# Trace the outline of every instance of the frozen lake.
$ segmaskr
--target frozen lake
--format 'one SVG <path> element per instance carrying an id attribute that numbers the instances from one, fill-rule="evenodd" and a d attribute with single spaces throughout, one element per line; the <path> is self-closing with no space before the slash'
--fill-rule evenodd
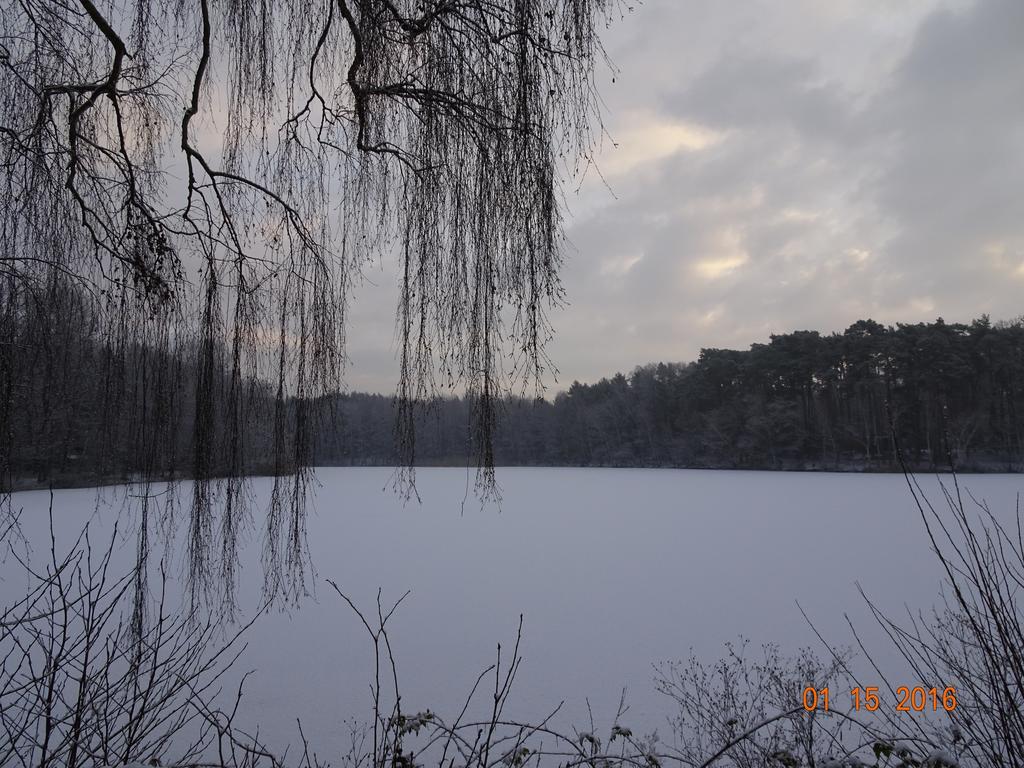
<path id="1" fill-rule="evenodd" d="M 885 661 L 887 648 L 873 629 L 855 581 L 891 615 L 933 605 L 941 578 L 930 554 L 919 517 L 902 476 L 671 470 L 499 469 L 503 499 L 500 509 L 466 499 L 467 472 L 459 469 L 423 469 L 417 475 L 422 504 L 406 503 L 390 489 L 391 470 L 364 468 L 318 469 L 319 488 L 310 514 L 309 539 L 318 577 L 315 597 L 290 614 L 275 612 L 256 622 L 238 672 L 253 668 L 243 708 L 247 721 L 258 721 L 271 744 L 294 738 L 296 717 L 321 755 L 343 743 L 342 720 L 366 718 L 372 653 L 359 621 L 323 581 L 332 578 L 359 605 L 370 610 L 379 587 L 389 602 L 412 590 L 390 624 L 407 713 L 428 707 L 441 713 L 456 711 L 480 671 L 494 660 L 496 643 L 510 648 L 523 613 L 522 665 L 507 716 L 537 719 L 565 699 L 565 717 L 582 723 L 588 698 L 599 721 L 610 721 L 624 686 L 631 709 L 624 721 L 640 732 L 664 727 L 670 708 L 654 690 L 652 664 L 696 654 L 709 662 L 721 657 L 724 643 L 745 635 L 754 645 L 773 641 L 789 653 L 807 645 L 824 652 L 797 608 L 797 601 L 832 642 L 850 644 L 844 613 L 860 626 Z M 113 522 L 124 489 L 102 490 L 56 491 L 54 515 L 62 534 L 93 518 L 98 529 Z M 961 477 L 961 484 L 997 509 L 1012 513 L 1023 479 L 1017 474 Z M 14 496 L 29 540 L 44 542 L 47 492 L 24 492 Z M 243 602 L 250 611 L 258 600 L 260 539 L 253 531 L 245 555 Z M 8 562 L 0 586 L 5 602 L 24 585 Z M 257 500 L 266 501 L 271 481 L 257 478 L 252 484 Z M 129 563 L 135 537 L 128 536 L 119 556 Z M 920 482 L 939 500 L 937 480 L 923 477 Z M 171 572 L 181 571 L 180 554 Z"/>

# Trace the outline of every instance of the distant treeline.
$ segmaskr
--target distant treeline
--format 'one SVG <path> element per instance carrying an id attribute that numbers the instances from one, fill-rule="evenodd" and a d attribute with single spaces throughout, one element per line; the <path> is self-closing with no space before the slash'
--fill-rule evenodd
<path id="1" fill-rule="evenodd" d="M 515 465 L 877 470 L 897 469 L 895 443 L 915 469 L 947 468 L 951 459 L 960 470 L 1003 471 L 1020 469 L 1024 428 L 1024 322 L 992 323 L 984 316 L 968 325 L 942 322 L 886 327 L 870 320 L 859 321 L 839 335 L 802 331 L 778 335 L 745 351 L 704 348 L 696 362 L 652 364 L 590 384 L 575 383 L 549 400 L 508 397 L 501 401 L 494 443 L 495 465 Z M 216 475 L 285 473 L 306 462 L 324 465 L 399 465 L 411 455 L 396 440 L 397 405 L 392 397 L 355 393 L 303 401 L 276 401 L 275 386 L 249 374 L 240 388 L 229 375 L 230 355 L 156 334 L 139 335 L 132 326 L 101 325 L 80 292 L 52 285 L 44 296 L 6 294 L 0 321 L 0 487 L 108 483 L 134 477 L 190 477 L 205 465 Z M 416 404 L 414 463 L 464 465 L 482 454 L 469 437 L 475 404 L 467 398 L 449 397 Z M 311 424 L 309 445 L 273 440 L 276 431 L 301 418 Z M 213 407 L 196 416 L 196 391 L 199 386 L 211 388 Z M 241 409 L 248 426 L 239 433 L 229 428 L 231 409 Z M 196 447 L 209 453 L 197 462 Z"/>
<path id="2" fill-rule="evenodd" d="M 810 330 L 772 336 L 768 344 L 755 344 L 748 350 L 704 349 L 696 362 L 652 364 L 590 384 L 575 383 L 551 400 L 505 399 L 496 434 L 495 463 L 514 465 L 890 470 L 898 467 L 893 439 L 914 469 L 947 469 L 951 460 L 959 470 L 1016 471 L 1021 465 L 1024 406 L 1024 325 L 1021 321 L 993 323 L 985 316 L 968 325 L 943 322 L 883 326 L 869 319 L 856 322 L 844 332 L 825 335 Z M 350 393 L 320 405 L 337 413 L 339 428 L 321 433 L 313 450 L 318 464 L 391 464 L 397 459 L 393 441 L 394 405 L 389 397 Z M 424 407 L 416 434 L 416 459 L 425 464 L 464 463 L 468 451 L 466 426 L 472 404 L 461 398 L 438 399 Z"/>
<path id="3" fill-rule="evenodd" d="M 221 347 L 204 347 L 200 338 L 183 338 L 181 329 L 170 324 L 145 328 L 117 306 L 103 314 L 96 309 L 106 299 L 68 281 L 55 278 L 28 288 L 15 281 L 0 281 L 0 489 L 97 484 L 137 478 L 194 477 L 203 473 L 224 476 L 232 472 L 231 440 L 244 440 L 247 457 L 243 472 L 250 473 L 294 466 L 291 458 L 271 449 L 276 413 L 273 387 L 254 376 L 246 376 L 241 387 L 232 388 L 229 357 Z M 238 407 L 249 417 L 244 436 L 232 434 L 228 411 Z M 198 387 L 209 387 L 215 394 L 199 414 L 196 406 Z M 212 461 L 197 461 L 197 445 Z"/>

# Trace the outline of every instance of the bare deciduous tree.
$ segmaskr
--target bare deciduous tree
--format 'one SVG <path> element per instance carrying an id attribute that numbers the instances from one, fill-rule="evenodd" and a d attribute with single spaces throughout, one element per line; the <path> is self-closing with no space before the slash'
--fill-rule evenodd
<path id="1" fill-rule="evenodd" d="M 271 391 L 274 485 L 264 540 L 269 589 L 292 596 L 303 592 L 304 509 L 311 424 L 309 399 L 338 388 L 345 363 L 345 300 L 366 260 L 397 252 L 401 266 L 398 330 L 400 340 L 399 435 L 409 467 L 414 460 L 413 410 L 440 385 L 464 386 L 474 398 L 473 437 L 483 486 L 493 484 L 491 443 L 496 397 L 513 383 L 538 382 L 546 366 L 547 311 L 560 300 L 560 178 L 585 164 L 597 108 L 592 69 L 601 52 L 597 31 L 619 7 L 618 0 L 326 0 L 320 3 L 188 0 L 165 4 L 142 0 L 3 0 L 0 4 L 0 183 L 7 203 L 0 209 L 1 433 L 9 426 L 24 357 L 47 346 L 47 337 L 25 337 L 23 317 L 73 284 L 95 304 L 104 394 L 114 411 L 136 412 L 146 476 L 185 473 L 195 478 L 189 506 L 190 569 L 199 596 L 217 572 L 232 590 L 237 535 L 248 514 L 243 482 L 254 387 Z M 188 466 L 176 463 L 180 412 L 189 413 Z M 2 469 L 7 471 L 11 440 L 3 441 Z"/>
<path id="2" fill-rule="evenodd" d="M 23 558 L 15 545 L 16 529 L 0 526 L 0 543 L 9 558 L 17 560 L 28 584 L 25 597 L 4 607 L 0 621 L 0 765 L 85 767 L 164 759 L 168 753 L 191 763 L 225 738 L 226 730 L 209 724 L 230 721 L 232 714 L 217 710 L 218 685 L 239 655 L 243 628 L 224 640 L 221 627 L 209 620 L 198 622 L 165 604 L 163 588 L 153 624 L 138 636 L 131 626 L 133 573 L 115 574 L 111 561 L 117 536 L 116 526 L 107 547 L 94 550 L 86 527 L 66 552 L 55 543 L 52 514 L 50 546 L 43 561 Z M 232 730 L 232 751 L 250 756 L 265 753 L 257 741 Z"/>

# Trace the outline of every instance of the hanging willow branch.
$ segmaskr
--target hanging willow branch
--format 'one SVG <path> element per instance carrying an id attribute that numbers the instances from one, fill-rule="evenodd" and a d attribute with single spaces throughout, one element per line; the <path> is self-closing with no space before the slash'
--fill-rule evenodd
<path id="1" fill-rule="evenodd" d="M 142 0 L 0 0 L 0 178 L 6 203 L 0 212 L 1 471 L 7 484 L 27 471 L 43 476 L 88 451 L 94 465 L 136 472 L 142 480 L 190 475 L 195 481 L 188 506 L 189 568 L 197 603 L 216 585 L 233 594 L 237 538 L 251 512 L 241 475 L 264 468 L 275 476 L 264 547 L 268 589 L 295 598 L 303 589 L 304 514 L 313 399 L 339 388 L 345 359 L 344 319 L 349 289 L 367 259 L 395 254 L 400 259 L 398 435 L 409 468 L 415 460 L 414 411 L 440 386 L 464 387 L 476 402 L 471 433 L 485 489 L 493 483 L 492 435 L 496 397 L 512 386 L 538 382 L 546 368 L 547 312 L 560 301 L 560 178 L 586 162 L 592 127 L 599 118 L 592 82 L 600 29 L 619 8 L 616 0 L 283 0 L 181 0 L 168 4 Z M 49 393 L 23 391 L 30 379 L 59 385 Z"/>

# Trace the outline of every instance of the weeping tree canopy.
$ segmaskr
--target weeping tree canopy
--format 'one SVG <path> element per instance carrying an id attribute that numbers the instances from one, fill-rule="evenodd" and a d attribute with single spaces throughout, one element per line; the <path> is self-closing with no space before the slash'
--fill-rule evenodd
<path id="1" fill-rule="evenodd" d="M 510 387 L 538 381 L 546 367 L 547 311 L 560 300 L 560 179 L 581 169 L 598 115 L 592 68 L 602 53 L 597 33 L 620 8 L 616 0 L 328 0 L 321 2 L 213 0 L 0 0 L 0 146 L 5 203 L 0 210 L 0 388 L 1 469 L 6 486 L 26 466 L 48 469 L 91 454 L 128 460 L 141 481 L 192 476 L 186 507 L 193 598 L 217 584 L 233 595 L 237 537 L 249 513 L 243 475 L 251 469 L 254 440 L 272 447 L 263 459 L 276 480 L 264 527 L 267 590 L 292 596 L 303 592 L 304 505 L 312 399 L 339 388 L 345 360 L 345 309 L 350 287 L 369 258 L 400 257 L 398 436 L 410 467 L 415 458 L 413 411 L 440 386 L 464 387 L 475 401 L 471 432 L 484 488 L 494 482 L 490 444 L 495 398 Z M 140 563 L 148 549 L 152 510 L 142 502 Z"/>

